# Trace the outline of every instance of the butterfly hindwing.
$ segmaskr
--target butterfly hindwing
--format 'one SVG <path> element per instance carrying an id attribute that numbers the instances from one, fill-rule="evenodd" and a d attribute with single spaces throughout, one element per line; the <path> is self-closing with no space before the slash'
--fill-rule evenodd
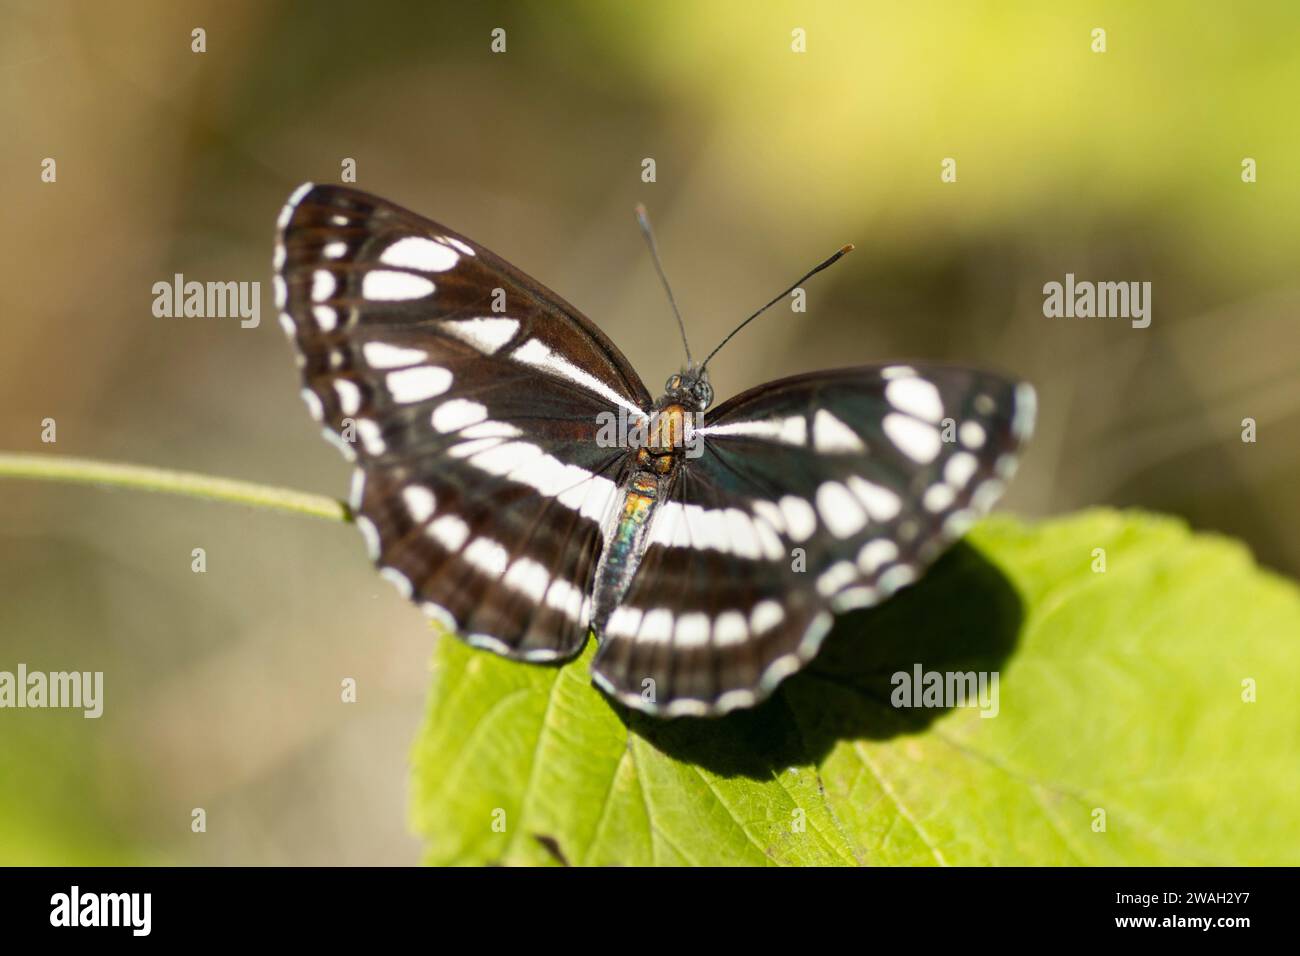
<path id="1" fill-rule="evenodd" d="M 471 240 L 384 200 L 347 187 L 308 185 L 294 194 L 281 217 L 275 277 L 283 325 L 299 350 L 304 399 L 331 439 L 358 464 L 351 503 L 374 560 L 388 578 L 431 615 L 473 643 L 510 656 L 539 660 L 568 656 L 580 649 L 589 629 L 591 580 L 625 453 L 595 441 L 602 414 L 642 414 L 651 398 L 620 352 L 593 324 L 553 293 Z"/>
<path id="2" fill-rule="evenodd" d="M 593 670 L 602 687 L 633 707 L 664 713 L 714 713 L 753 704 L 814 656 L 836 612 L 873 605 L 917 578 L 933 560 L 999 497 L 1033 425 L 1033 388 L 975 370 L 944 366 L 896 365 L 847 369 L 786 378 L 743 393 L 706 415 L 701 456 L 686 460 L 671 494 L 652 519 L 648 548 L 622 606 L 612 613 Z"/>

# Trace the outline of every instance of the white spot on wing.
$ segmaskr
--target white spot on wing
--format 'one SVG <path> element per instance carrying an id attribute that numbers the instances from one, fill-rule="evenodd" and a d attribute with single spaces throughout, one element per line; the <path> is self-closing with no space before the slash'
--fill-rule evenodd
<path id="1" fill-rule="evenodd" d="M 867 515 L 862 506 L 842 483 L 830 481 L 820 485 L 816 494 L 817 509 L 823 522 L 834 535 L 841 538 L 849 537 L 862 529 L 867 524 Z"/>
<path id="2" fill-rule="evenodd" d="M 315 420 L 320 421 L 323 419 L 324 415 L 322 404 L 318 396 L 310 389 L 304 387 L 301 391 L 301 395 L 308 408 L 310 414 Z"/>
<path id="3" fill-rule="evenodd" d="M 431 417 L 432 426 L 441 433 L 448 433 L 483 422 L 487 417 L 487 408 L 480 403 L 458 398 L 446 401 L 435 408 Z M 488 436 L 465 436 L 469 437 L 490 437 Z"/>
<path id="4" fill-rule="evenodd" d="M 526 595 L 536 602 L 541 603 L 550 582 L 550 577 L 545 567 L 536 561 L 526 557 L 520 557 L 513 562 L 503 579 L 506 585 Z"/>
<path id="5" fill-rule="evenodd" d="M 724 714 L 733 710 L 749 708 L 756 702 L 757 697 L 754 692 L 746 689 L 730 690 L 720 696 L 715 703 L 715 713 Z M 669 704 L 667 709 L 671 712 L 674 703 L 679 703 L 675 701 Z M 773 663 L 781 663 L 779 659 Z M 766 673 L 763 679 L 767 679 Z M 775 686 L 774 683 L 767 686 Z"/>
<path id="6" fill-rule="evenodd" d="M 448 449 L 448 454 L 456 458 L 467 458 L 486 450 L 502 444 L 503 439 L 495 437 L 487 437 L 459 442 Z"/>
<path id="7" fill-rule="evenodd" d="M 714 623 L 714 643 L 720 647 L 744 642 L 748 636 L 748 627 L 744 616 L 740 611 L 730 610 L 724 612 L 717 617 Z"/>
<path id="8" fill-rule="evenodd" d="M 633 637 L 639 629 L 642 613 L 640 609 L 627 606 L 620 606 L 613 611 L 605 627 L 605 633 L 612 636 Z"/>
<path id="9" fill-rule="evenodd" d="M 871 606 L 879 601 L 879 595 L 873 587 L 860 585 L 850 587 L 838 593 L 831 602 L 833 607 L 838 613 L 853 609 Z"/>
<path id="10" fill-rule="evenodd" d="M 349 506 L 354 512 L 359 511 L 364 497 L 365 483 L 365 474 L 362 469 L 358 468 L 353 470 L 349 495 Z"/>
<path id="11" fill-rule="evenodd" d="M 409 273 L 384 270 L 374 270 L 366 273 L 362 281 L 361 293 L 364 298 L 375 301 L 401 301 L 423 298 L 435 293 L 435 284 L 426 278 Z"/>
<path id="12" fill-rule="evenodd" d="M 957 452 L 949 460 L 945 466 L 944 473 L 945 480 L 950 484 L 958 488 L 963 487 L 970 479 L 977 469 L 978 462 L 974 455 L 967 452 Z"/>
<path id="13" fill-rule="evenodd" d="M 386 369 L 410 366 L 424 361 L 429 357 L 423 350 L 399 347 L 377 341 L 371 341 L 364 344 L 362 348 L 365 360 L 374 369 Z"/>
<path id="14" fill-rule="evenodd" d="M 580 504 L 576 507 L 581 515 L 601 523 L 603 527 L 605 521 L 612 514 L 611 505 L 618 489 L 614 482 L 602 476 L 593 475 L 579 486 L 582 490 Z M 558 500 L 567 506 L 572 506 L 575 500 L 575 490 L 560 496 Z"/>
<path id="15" fill-rule="evenodd" d="M 312 313 L 320 330 L 328 332 L 336 328 L 338 320 L 338 315 L 335 309 L 326 305 L 317 304 L 313 306 Z"/>
<path id="16" fill-rule="evenodd" d="M 425 602 L 420 606 L 423 613 L 439 624 L 448 632 L 455 633 L 458 629 L 455 619 L 448 610 L 441 606 L 432 602 Z"/>
<path id="17" fill-rule="evenodd" d="M 311 297 L 314 302 L 321 302 L 331 297 L 336 289 L 336 279 L 330 271 L 322 269 L 314 271 L 312 280 Z"/>
<path id="18" fill-rule="evenodd" d="M 361 440 L 363 445 L 370 454 L 375 455 L 382 454 L 386 449 L 380 426 L 374 421 L 370 419 L 359 419 L 356 423 L 356 431 Z"/>
<path id="19" fill-rule="evenodd" d="M 752 502 L 751 507 L 756 515 L 764 520 L 777 532 L 783 531 L 785 526 L 785 519 L 778 505 L 771 502 L 759 499 Z"/>
<path id="20" fill-rule="evenodd" d="M 307 182 L 296 188 L 280 212 L 277 221 L 278 228 L 282 231 L 286 228 L 298 204 L 313 187 L 313 183 Z"/>
<path id="21" fill-rule="evenodd" d="M 976 513 L 971 509 L 961 509 L 948 516 L 943 525 L 943 532 L 951 538 L 956 538 L 961 536 L 973 525 L 977 518 Z"/>
<path id="22" fill-rule="evenodd" d="M 802 498 L 791 495 L 782 498 L 779 503 L 780 508 L 785 520 L 788 535 L 794 542 L 803 542 L 812 536 L 817 527 L 816 514 L 809 502 Z"/>
<path id="23" fill-rule="evenodd" d="M 881 373 L 883 379 L 890 380 L 905 377 L 913 377 L 917 374 L 914 368 L 904 365 L 895 365 L 884 368 Z"/>
<path id="24" fill-rule="evenodd" d="M 453 377 L 448 370 L 438 366 L 418 366 L 388 373 L 385 380 L 387 388 L 393 400 L 403 404 L 420 402 L 444 393 L 450 387 Z"/>
<path id="25" fill-rule="evenodd" d="M 675 646 L 684 647 L 692 647 L 705 645 L 709 642 L 710 630 L 710 619 L 704 612 L 692 612 L 681 616 L 677 621 L 674 640 Z"/>
<path id="26" fill-rule="evenodd" d="M 928 487 L 922 498 L 924 507 L 931 512 L 939 512 L 949 507 L 955 499 L 955 493 L 952 487 L 946 484 L 937 483 Z"/>
<path id="27" fill-rule="evenodd" d="M 1031 384 L 1021 382 L 1015 387 L 1015 404 L 1011 428 L 1014 436 L 1021 441 L 1027 440 L 1033 431 L 1036 415 L 1036 393 Z"/>
<path id="28" fill-rule="evenodd" d="M 829 597 L 858 579 L 858 569 L 849 561 L 840 561 L 834 564 L 819 576 L 816 583 L 817 592 L 825 597 Z"/>
<path id="29" fill-rule="evenodd" d="M 984 513 L 988 511 L 1001 495 L 1005 487 L 1004 483 L 996 478 L 989 478 L 979 485 L 972 497 L 971 505 L 979 513 Z"/>
<path id="30" fill-rule="evenodd" d="M 523 434 L 519 428 L 506 422 L 494 421 L 486 421 L 460 429 L 461 438 L 469 439 L 496 438 L 507 438 L 518 437 Z"/>
<path id="31" fill-rule="evenodd" d="M 345 440 L 337 433 L 329 427 L 322 429 L 322 436 L 329 442 L 337 448 L 347 461 L 353 461 L 356 457 L 355 451 L 352 447 L 350 442 Z"/>
<path id="32" fill-rule="evenodd" d="M 865 445 L 852 429 L 826 409 L 819 409 L 815 414 L 813 422 L 814 445 L 817 451 L 825 453 L 861 453 L 866 451 Z"/>
<path id="33" fill-rule="evenodd" d="M 900 588 L 916 580 L 916 571 L 908 565 L 896 565 L 882 574 L 879 583 L 880 590 L 886 594 L 891 594 Z"/>
<path id="34" fill-rule="evenodd" d="M 558 376 L 601 396 L 632 413 L 634 419 L 638 420 L 646 417 L 644 411 L 589 373 L 573 364 L 554 352 L 538 339 L 534 338 L 528 340 L 512 352 L 512 357 L 523 363 Z"/>
<path id="35" fill-rule="evenodd" d="M 355 415 L 360 408 L 362 395 L 359 386 L 353 381 L 346 379 L 335 379 L 334 387 L 341 409 L 345 415 Z"/>
<path id="36" fill-rule="evenodd" d="M 380 575 L 394 585 L 404 598 L 409 600 L 412 596 L 413 590 L 412 582 L 405 574 L 391 567 L 385 567 L 380 569 Z"/>
<path id="37" fill-rule="evenodd" d="M 441 517 L 432 522 L 425 531 L 428 536 L 442 545 L 449 551 L 456 552 L 463 546 L 469 534 L 469 529 L 466 523 L 457 516 L 448 514 Z"/>
<path id="38" fill-rule="evenodd" d="M 698 433 L 707 436 L 725 436 L 758 438 L 796 446 L 804 446 L 807 440 L 807 421 L 802 415 L 756 421 L 735 422 L 698 428 Z"/>
<path id="39" fill-rule="evenodd" d="M 674 619 L 672 612 L 665 608 L 653 609 L 645 614 L 636 637 L 638 642 L 648 642 L 659 643 L 669 641 L 673 633 Z"/>
<path id="40" fill-rule="evenodd" d="M 461 443 L 450 450 L 455 457 L 468 457 L 469 463 L 479 469 L 529 486 L 548 497 L 586 517 L 599 521 L 607 516 L 616 487 L 613 481 L 576 465 L 567 464 L 544 452 L 535 444 L 519 441 L 505 441 L 491 437 Z"/>
<path id="41" fill-rule="evenodd" d="M 684 507 L 678 502 L 664 502 L 655 509 L 651 521 L 647 544 L 658 544 L 669 546 L 689 547 L 690 541 L 684 529 Z"/>
<path id="42" fill-rule="evenodd" d="M 785 552 L 777 533 L 766 519 L 761 517 L 756 517 L 753 522 L 757 534 L 765 557 L 769 560 L 780 560 L 785 556 Z"/>
<path id="43" fill-rule="evenodd" d="M 431 517 L 435 510 L 435 496 L 429 489 L 422 486 L 411 485 L 404 488 L 402 492 L 402 498 L 410 517 L 415 524 L 422 525 Z"/>
<path id="44" fill-rule="evenodd" d="M 508 559 L 508 553 L 502 545 L 486 537 L 477 537 L 464 549 L 464 556 L 467 561 L 491 577 L 499 577 L 505 572 Z"/>
<path id="45" fill-rule="evenodd" d="M 862 547 L 857 557 L 858 566 L 867 575 L 873 574 L 882 566 L 896 559 L 898 555 L 898 548 L 892 540 L 885 538 L 880 538 L 870 541 Z"/>
<path id="46" fill-rule="evenodd" d="M 378 559 L 380 552 L 380 542 L 378 532 L 373 522 L 363 516 L 357 516 L 355 522 L 365 541 L 368 555 L 372 561 Z"/>
<path id="47" fill-rule="evenodd" d="M 982 447 L 986 439 L 985 431 L 981 425 L 974 421 L 965 421 L 959 426 L 958 436 L 962 444 L 968 448 L 975 449 Z"/>
<path id="48" fill-rule="evenodd" d="M 849 487 L 862 503 L 873 520 L 884 522 L 893 519 L 901 510 L 901 500 L 897 494 L 885 487 L 853 475 L 848 480 Z"/>
<path id="49" fill-rule="evenodd" d="M 686 505 L 685 510 L 686 520 L 697 543 L 705 547 L 724 552 L 729 551 L 729 536 L 725 512 L 721 510 L 705 509 L 697 505 Z"/>
<path id="50" fill-rule="evenodd" d="M 562 578 L 553 579 L 545 597 L 546 605 L 564 614 L 571 620 L 578 622 L 582 621 L 583 594 L 581 590 Z"/>
<path id="51" fill-rule="evenodd" d="M 933 461 L 940 451 L 941 439 L 939 432 L 930 425 L 903 414 L 892 412 L 885 416 L 883 426 L 887 435 L 895 445 L 904 455 L 921 464 L 927 464 Z"/>
<path id="52" fill-rule="evenodd" d="M 943 416 L 943 407 L 939 392 L 934 384 L 919 377 L 899 377 L 889 381 L 885 388 L 885 396 L 892 406 L 897 410 L 929 422 L 939 422 Z"/>
<path id="53" fill-rule="evenodd" d="M 758 634 L 769 630 L 779 625 L 785 616 L 782 606 L 776 600 L 764 600 L 757 604 L 751 614 L 750 625 L 753 633 Z"/>
<path id="54" fill-rule="evenodd" d="M 760 557 L 760 548 L 757 535 L 751 517 L 738 509 L 732 508 L 722 513 L 726 524 L 726 532 L 731 552 L 741 557 L 752 558 Z"/>
<path id="55" fill-rule="evenodd" d="M 484 353 L 491 354 L 511 340 L 517 332 L 519 325 L 516 319 L 479 317 L 470 319 L 446 322 L 439 326 L 440 330 L 453 337 L 470 345 Z"/>
<path id="56" fill-rule="evenodd" d="M 496 443 L 470 457 L 470 464 L 482 470 L 498 476 L 508 476 L 517 470 L 531 465 L 543 455 L 539 447 L 530 443 L 513 441 L 502 443 Z"/>
<path id="57" fill-rule="evenodd" d="M 447 245 L 422 237 L 405 237 L 388 246 L 380 256 L 380 262 L 395 267 L 412 269 L 429 272 L 441 272 L 452 268 L 459 259 L 459 255 Z"/>

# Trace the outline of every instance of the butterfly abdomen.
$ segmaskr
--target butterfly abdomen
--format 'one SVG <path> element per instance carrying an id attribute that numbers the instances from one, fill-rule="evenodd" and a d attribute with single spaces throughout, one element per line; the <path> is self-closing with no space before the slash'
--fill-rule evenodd
<path id="1" fill-rule="evenodd" d="M 639 469 L 633 473 L 619 490 L 621 505 L 616 520 L 611 528 L 597 568 L 594 595 L 593 628 L 600 634 L 610 614 L 627 592 L 640 561 L 651 517 L 660 497 L 662 479 Z"/>

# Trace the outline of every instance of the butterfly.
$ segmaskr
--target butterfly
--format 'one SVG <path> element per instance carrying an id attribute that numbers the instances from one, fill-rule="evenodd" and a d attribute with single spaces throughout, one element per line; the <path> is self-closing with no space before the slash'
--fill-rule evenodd
<path id="1" fill-rule="evenodd" d="M 573 658 L 593 632 L 599 644 L 590 668 L 597 687 L 631 708 L 659 715 L 713 715 L 756 704 L 815 656 L 837 612 L 874 605 L 910 583 L 1000 497 L 1032 429 L 1036 397 L 1031 385 L 969 368 L 920 363 L 871 365 L 796 375 L 750 389 L 714 407 L 706 363 L 688 362 L 655 400 L 615 344 L 573 306 L 478 243 L 385 200 L 345 186 L 305 184 L 295 191 L 279 217 L 274 279 L 281 326 L 296 347 L 306 404 L 329 438 L 356 464 L 349 503 L 379 572 L 435 620 L 473 645 L 517 660 L 541 662 Z M 662 278 L 652 234 L 642 222 Z"/>

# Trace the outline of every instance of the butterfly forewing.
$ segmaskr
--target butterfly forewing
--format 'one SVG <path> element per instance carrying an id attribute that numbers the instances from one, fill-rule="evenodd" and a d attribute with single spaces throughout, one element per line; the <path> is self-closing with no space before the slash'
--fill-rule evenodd
<path id="1" fill-rule="evenodd" d="M 511 656 L 545 660 L 578 651 L 589 630 L 591 579 L 627 453 L 595 441 L 602 415 L 642 415 L 650 397 L 624 358 L 596 327 L 556 295 L 467 238 L 376 197 L 342 186 L 304 186 L 292 197 L 281 218 L 276 263 L 282 322 L 300 351 L 304 398 L 330 438 L 359 463 L 351 498 L 357 521 L 382 572 L 430 614 L 474 643 Z"/>
<path id="2" fill-rule="evenodd" d="M 712 713 L 752 704 L 814 656 L 835 612 L 871 606 L 917 578 L 942 550 L 993 505 L 1016 466 L 1018 452 L 1033 426 L 1034 390 L 996 376 L 964 368 L 896 365 L 847 369 L 793 377 L 762 386 L 731 399 L 707 417 L 701 457 L 687 460 L 669 499 L 655 514 L 644 559 L 622 607 L 611 616 L 594 669 L 601 686 L 631 705 L 668 713 Z"/>

